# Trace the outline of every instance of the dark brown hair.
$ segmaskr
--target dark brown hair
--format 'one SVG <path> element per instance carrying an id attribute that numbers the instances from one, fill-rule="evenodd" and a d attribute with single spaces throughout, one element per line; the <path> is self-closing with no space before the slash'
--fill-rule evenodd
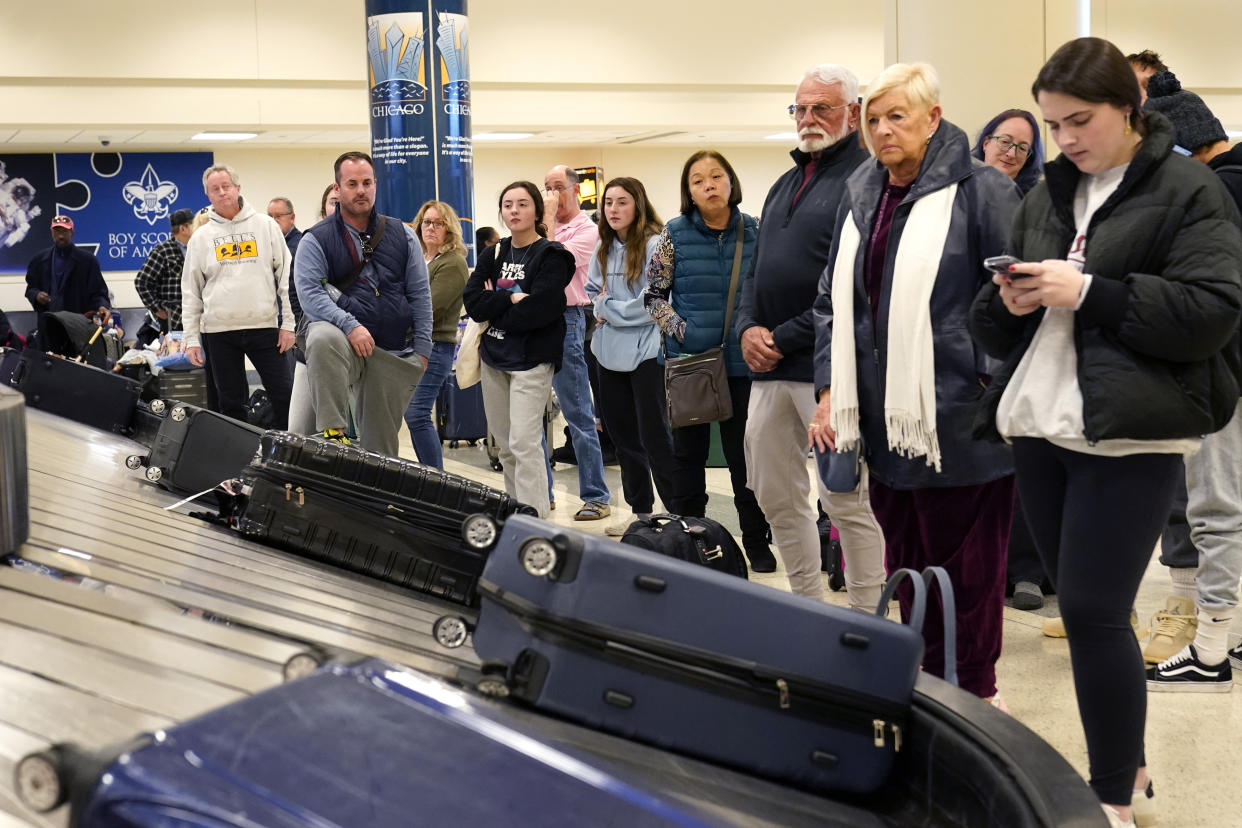
<path id="1" fill-rule="evenodd" d="M 1164 63 L 1158 53 L 1151 50 L 1144 50 L 1140 52 L 1131 54 L 1127 56 L 1127 60 L 1130 64 L 1138 66 L 1145 69 L 1151 69 L 1157 72 L 1167 71 L 1168 67 Z"/>
<path id="2" fill-rule="evenodd" d="M 690 193 L 689 180 L 690 170 L 693 165 L 704 158 L 711 158 L 720 163 L 730 179 L 731 190 L 728 202 L 730 209 L 738 204 L 742 199 L 741 184 L 734 170 L 724 156 L 715 150 L 700 150 L 691 155 L 684 164 L 680 182 L 681 201 L 680 212 L 684 215 L 688 215 L 696 208 Z"/>
<path id="3" fill-rule="evenodd" d="M 530 196 L 535 209 L 535 229 L 538 235 L 544 238 L 548 238 L 548 230 L 544 220 L 544 203 L 542 193 L 536 185 L 529 181 L 515 181 L 502 188 L 498 201 L 498 209 L 502 222 L 504 224 L 502 207 L 505 194 L 514 189 L 524 189 Z"/>
<path id="4" fill-rule="evenodd" d="M 1116 46 L 1107 40 L 1091 37 L 1083 37 L 1065 43 L 1054 53 L 1041 69 L 1031 88 L 1032 95 L 1037 99 L 1041 91 L 1060 93 L 1092 103 L 1105 103 L 1123 111 L 1129 107 L 1129 124 L 1137 131 L 1144 133 L 1138 81 L 1128 60 Z"/>
<path id="5" fill-rule="evenodd" d="M 340 168 L 343 163 L 350 160 L 357 161 L 365 161 L 372 169 L 374 174 L 374 164 L 370 155 L 359 151 L 351 151 L 341 154 L 334 163 L 334 179 L 338 184 L 340 180 Z"/>
<path id="6" fill-rule="evenodd" d="M 643 277 L 647 263 L 646 247 L 648 239 L 662 231 L 663 223 L 649 201 L 643 184 L 635 178 L 620 177 L 609 180 L 604 187 L 599 201 L 602 214 L 607 192 L 612 188 L 619 187 L 628 193 L 634 201 L 635 215 L 634 221 L 627 231 L 625 239 L 625 266 L 624 270 L 626 283 L 633 289 Z M 599 245 L 596 253 L 606 289 L 608 256 L 613 242 L 619 237 L 603 215 L 599 221 Z"/>

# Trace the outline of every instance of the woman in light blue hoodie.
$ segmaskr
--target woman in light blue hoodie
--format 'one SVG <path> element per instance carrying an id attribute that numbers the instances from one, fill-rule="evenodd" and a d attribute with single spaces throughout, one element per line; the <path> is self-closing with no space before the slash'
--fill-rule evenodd
<path id="1" fill-rule="evenodd" d="M 599 411 L 617 450 L 626 502 L 638 518 L 648 516 L 654 509 L 652 478 L 662 501 L 667 505 L 676 498 L 675 477 L 671 474 L 673 450 L 667 424 L 663 369 L 657 358 L 660 347 L 660 330 L 643 305 L 647 265 L 656 248 L 663 224 L 648 201 L 644 186 L 636 179 L 623 177 L 610 180 L 604 188 L 602 218 L 599 224 L 600 240 L 589 266 L 587 292 L 593 302 L 597 325 L 590 345 L 599 365 Z M 608 535 L 623 535 L 624 525 L 608 526 Z"/>

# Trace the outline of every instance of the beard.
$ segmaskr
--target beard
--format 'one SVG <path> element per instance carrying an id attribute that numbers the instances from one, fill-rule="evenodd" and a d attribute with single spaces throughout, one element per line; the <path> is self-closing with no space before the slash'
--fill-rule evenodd
<path id="1" fill-rule="evenodd" d="M 829 134 L 817 128 L 808 128 L 802 131 L 799 135 L 798 149 L 807 153 L 813 153 L 822 151 L 834 145 L 851 133 L 848 120 L 842 123 L 840 130 L 834 134 Z"/>

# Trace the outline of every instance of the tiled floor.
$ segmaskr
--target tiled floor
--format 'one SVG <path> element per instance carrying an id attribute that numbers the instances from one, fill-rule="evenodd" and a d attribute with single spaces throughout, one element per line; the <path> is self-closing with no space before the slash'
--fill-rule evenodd
<path id="1" fill-rule="evenodd" d="M 1242 825 L 1242 810 L 1238 798 L 1242 772 L 1242 687 L 1227 694 L 1150 694 L 1148 707 L 1147 754 L 1157 795 L 1161 826 L 1168 828 L 1222 828 Z M 1087 773 L 1085 745 L 1076 707 L 1066 641 L 1043 638 L 1039 628 L 1045 616 L 1057 615 L 1054 597 L 1037 614 L 1005 607 L 1004 648 L 998 667 L 1000 687 L 1012 714 L 1060 751 L 1083 775 Z M 556 522 L 602 533 L 611 519 L 592 522 L 573 522 L 572 517 L 579 505 L 576 466 L 558 465 L 553 474 L 557 507 L 551 517 Z M 490 470 L 483 447 L 445 448 L 445 469 L 502 488 L 501 475 Z M 727 471 L 708 469 L 709 515 L 737 532 Z M 1137 608 L 1143 623 L 1162 606 L 1169 586 L 1167 573 L 1154 559 L 1138 596 Z M 608 483 L 614 494 L 613 514 L 630 514 L 621 502 L 619 470 L 614 466 L 607 469 Z M 752 580 L 782 589 L 789 589 L 782 568 L 772 575 L 753 575 Z M 845 594 L 825 590 L 825 600 L 845 606 Z M 1229 643 L 1237 643 L 1242 626 L 1240 618 Z M 1235 683 L 1242 683 L 1242 672 L 1235 671 Z M 401 453 L 413 458 L 407 446 Z"/>

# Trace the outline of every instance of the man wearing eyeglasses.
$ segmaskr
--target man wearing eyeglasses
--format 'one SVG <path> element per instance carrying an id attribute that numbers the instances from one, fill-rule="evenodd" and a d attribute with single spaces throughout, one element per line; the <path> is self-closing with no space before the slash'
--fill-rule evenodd
<path id="1" fill-rule="evenodd" d="M 420 244 L 413 230 L 399 219 L 378 214 L 375 208 L 376 182 L 372 157 L 362 152 L 346 152 L 335 161 L 335 190 L 340 199 L 337 211 L 306 231 L 300 243 L 294 278 L 307 325 L 305 336 L 306 363 L 317 433 L 330 440 L 345 443 L 351 398 L 362 447 L 393 456 L 399 455 L 399 435 L 413 391 L 426 368 L 431 351 L 432 310 L 428 272 Z"/>
<path id="2" fill-rule="evenodd" d="M 186 355 L 195 366 L 209 360 L 220 413 L 245 422 L 250 393 L 245 363 L 248 358 L 258 372 L 272 404 L 276 429 L 285 429 L 287 424 L 293 374 L 286 353 L 294 344 L 294 323 L 288 296 L 289 253 L 278 225 L 242 199 L 237 173 L 226 165 L 213 165 L 204 172 L 203 185 L 210 204 L 207 222 L 190 236 L 182 278 L 182 318 Z"/>
<path id="3" fill-rule="evenodd" d="M 52 247 L 35 255 L 29 264 L 26 276 L 26 297 L 40 318 L 45 312 L 66 311 L 91 316 L 99 314 L 106 323 L 110 317 L 109 290 L 102 276 L 100 265 L 94 254 L 73 244 L 74 222 L 69 216 L 57 215 L 51 221 Z"/>
<path id="4" fill-rule="evenodd" d="M 836 212 L 850 174 L 869 157 L 855 136 L 859 117 L 858 80 L 847 68 L 825 63 L 806 72 L 787 111 L 797 126 L 797 148 L 790 152 L 795 164 L 772 186 L 765 201 L 751 269 L 745 276 L 735 324 L 752 381 L 745 440 L 748 483 L 767 519 L 794 593 L 822 600 L 820 540 L 807 470 L 808 428 L 816 409 L 813 362 L 815 335 L 811 310 L 832 245 Z M 820 498 L 840 533 L 847 561 L 846 574 L 851 607 L 874 611 L 884 579 L 882 536 L 869 505 L 865 478 L 854 494 L 830 494 L 820 485 Z"/>

